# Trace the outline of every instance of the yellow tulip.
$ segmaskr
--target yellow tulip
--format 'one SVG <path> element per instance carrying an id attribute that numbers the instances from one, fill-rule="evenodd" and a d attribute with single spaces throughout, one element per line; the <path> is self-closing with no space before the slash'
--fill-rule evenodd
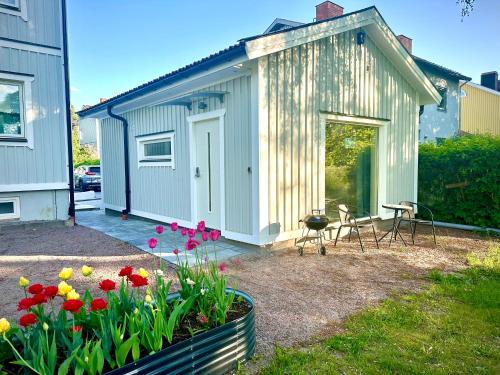
<path id="1" fill-rule="evenodd" d="M 141 267 L 140 269 L 139 267 L 138 274 L 141 276 L 145 278 L 146 278 L 150 275 L 149 274 L 145 269 Z"/>
<path id="2" fill-rule="evenodd" d="M 71 268 L 67 268 L 65 267 L 60 271 L 59 276 L 60 279 L 65 281 L 71 278 L 73 274 L 73 269 Z"/>
<path id="3" fill-rule="evenodd" d="M 68 284 L 64 281 L 61 281 L 58 285 L 58 293 L 59 295 L 64 296 L 68 294 L 69 292 L 73 290 L 72 286 Z"/>
<path id="4" fill-rule="evenodd" d="M 149 304 L 152 302 L 152 297 L 150 295 L 146 295 L 145 298 L 145 302 Z"/>
<path id="5" fill-rule="evenodd" d="M 0 321 L 0 334 L 2 334 L 2 335 L 10 330 L 10 325 L 9 321 L 5 318 L 1 318 Z"/>
<path id="6" fill-rule="evenodd" d="M 87 277 L 91 275 L 93 271 L 93 268 L 89 266 L 85 265 L 83 267 L 82 265 L 81 271 L 83 275 L 83 276 Z"/>
<path id="7" fill-rule="evenodd" d="M 49 326 L 45 321 L 42 326 L 44 331 L 48 331 L 49 327 Z"/>
<path id="8" fill-rule="evenodd" d="M 80 295 L 73 289 L 66 294 L 66 299 L 69 300 L 78 300 L 80 299 Z"/>
<path id="9" fill-rule="evenodd" d="M 20 277 L 19 282 L 19 286 L 23 288 L 27 287 L 29 284 L 29 280 L 23 277 Z"/>

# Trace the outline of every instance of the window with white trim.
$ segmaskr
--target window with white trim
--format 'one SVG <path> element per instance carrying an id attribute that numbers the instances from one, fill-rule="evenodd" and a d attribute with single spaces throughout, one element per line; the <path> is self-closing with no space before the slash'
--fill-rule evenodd
<path id="1" fill-rule="evenodd" d="M 23 21 L 28 21 L 27 12 L 27 7 L 26 0 L 0 0 L 0 13 L 4 13 L 9 14 L 20 17 Z"/>
<path id="2" fill-rule="evenodd" d="M 174 150 L 174 137 L 175 133 L 172 131 L 170 132 L 165 132 L 141 136 L 136 137 L 137 141 L 138 163 L 138 167 L 149 166 L 166 166 L 175 169 Z"/>
<path id="3" fill-rule="evenodd" d="M 0 220 L 15 219 L 20 218 L 20 204 L 19 197 L 0 197 Z"/>
<path id="4" fill-rule="evenodd" d="M 23 93 L 24 89 L 24 83 L 19 81 L 13 81 L 0 79 L 0 139 L 11 138 L 25 138 L 24 103 Z"/>
<path id="5" fill-rule="evenodd" d="M 0 0 L 0 6 L 11 8 L 19 9 L 20 7 L 19 0 Z"/>

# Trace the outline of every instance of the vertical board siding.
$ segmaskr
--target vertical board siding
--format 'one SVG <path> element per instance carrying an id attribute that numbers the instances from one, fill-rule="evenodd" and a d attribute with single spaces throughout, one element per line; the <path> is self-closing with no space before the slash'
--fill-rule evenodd
<path id="1" fill-rule="evenodd" d="M 33 132 L 34 148 L 7 146 L 0 144 L 0 184 L 19 184 L 67 182 L 65 131 L 64 91 L 61 57 L 0 46 L 0 70 L 31 74 L 35 76 L 31 84 L 32 102 Z"/>
<path id="2" fill-rule="evenodd" d="M 500 92 L 490 92 L 480 88 L 475 87 L 466 83 L 462 88 L 467 95 L 461 98 L 460 109 L 460 129 L 462 133 L 479 134 L 485 134 L 500 135 Z"/>
<path id="3" fill-rule="evenodd" d="M 222 103 L 216 98 L 202 99 L 209 106 L 204 110 L 198 109 L 199 100 L 194 102 L 190 112 L 185 106 L 161 106 L 144 107 L 121 114 L 129 121 L 129 140 L 131 195 L 131 209 L 191 222 L 191 200 L 190 191 L 193 174 L 190 167 L 189 137 L 186 116 L 226 108 L 225 123 L 224 157 L 225 167 L 225 206 L 226 230 L 251 235 L 252 225 L 251 173 L 247 170 L 251 165 L 252 152 L 251 147 L 250 76 L 244 76 L 226 82 L 215 84 L 200 91 L 228 91 Z M 107 118 L 102 121 L 102 154 L 104 197 L 105 203 L 121 207 L 125 206 L 122 130 L 121 125 L 115 120 Z M 164 131 L 175 130 L 175 169 L 168 167 L 138 167 L 137 156 L 136 136 Z"/>
<path id="4" fill-rule="evenodd" d="M 0 12 L 0 37 L 8 38 L 13 40 L 46 45 L 56 47 L 61 47 L 61 27 L 60 23 L 61 15 L 60 0 L 26 0 L 27 8 L 27 21 L 23 20 L 20 16 Z"/>
<path id="5" fill-rule="evenodd" d="M 319 208 L 325 194 L 323 181 L 324 161 L 321 151 L 324 131 L 321 127 L 320 111 L 388 119 L 387 202 L 397 202 L 404 199 L 417 199 L 414 195 L 416 156 L 416 134 L 418 103 L 418 95 L 368 36 L 363 47 L 356 44 L 356 30 L 325 38 L 262 57 L 259 64 L 263 72 L 258 86 L 267 90 L 262 94 L 266 102 L 264 109 L 267 113 L 267 127 L 260 136 L 261 142 L 265 142 L 265 169 L 260 170 L 261 178 L 267 179 L 269 197 L 260 197 L 268 202 L 268 223 L 261 223 L 261 227 L 267 228 L 267 234 L 273 236 L 281 232 L 288 232 L 299 228 L 298 220 L 313 209 Z"/>

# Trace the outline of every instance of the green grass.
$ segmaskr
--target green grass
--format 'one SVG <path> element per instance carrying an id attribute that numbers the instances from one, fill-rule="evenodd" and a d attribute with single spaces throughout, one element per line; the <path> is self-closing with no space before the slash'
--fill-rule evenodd
<path id="1" fill-rule="evenodd" d="M 468 259 L 472 267 L 463 272 L 445 276 L 436 271 L 430 273 L 431 286 L 424 292 L 392 299 L 349 318 L 345 324 L 345 331 L 322 342 L 305 348 L 283 349 L 278 348 L 269 366 L 260 372 L 264 374 L 384 374 L 388 373 L 403 374 L 500 374 L 500 248 L 494 248 L 484 260 L 473 256 Z"/>

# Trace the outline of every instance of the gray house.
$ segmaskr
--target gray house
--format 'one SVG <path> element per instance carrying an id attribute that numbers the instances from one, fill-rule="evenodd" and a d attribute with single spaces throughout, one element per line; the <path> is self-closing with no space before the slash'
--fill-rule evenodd
<path id="1" fill-rule="evenodd" d="M 64 0 L 43 0 L 43 6 L 39 0 L 0 0 L 0 222 L 7 220 L 20 220 L 25 221 L 66 219 L 69 205 L 68 183 L 69 181 L 66 94 L 67 81 L 63 62 L 65 57 L 63 24 Z"/>
<path id="2" fill-rule="evenodd" d="M 419 139 L 421 142 L 432 141 L 438 141 L 458 135 L 460 130 L 460 105 L 461 85 L 460 81 L 470 81 L 471 78 L 432 62 L 413 55 L 414 60 L 435 86 L 442 98 L 440 102 L 436 104 L 425 105 L 421 109 L 420 120 Z M 398 37 L 410 54 L 412 53 L 412 39 L 400 34 Z"/>
<path id="3" fill-rule="evenodd" d="M 414 61 L 374 7 L 347 14 L 337 5 L 327 1 L 316 7 L 316 21 L 305 24 L 272 25 L 268 32 L 243 39 L 233 46 L 79 112 L 80 118 L 98 118 L 101 122 L 101 160 L 104 203 L 106 208 L 169 223 L 175 221 L 184 226 L 192 226 L 203 218 L 209 227 L 220 229 L 226 238 L 260 245 L 293 238 L 300 234 L 299 220 L 313 209 L 328 209 L 328 202 L 336 199 L 334 183 L 340 175 L 361 179 L 363 183 L 353 184 L 353 189 L 373 215 L 388 219 L 392 215 L 382 207 L 382 203 L 417 199 L 418 114 L 420 105 L 438 103 L 441 98 L 431 82 Z M 329 162 L 339 162 L 334 150 L 350 152 L 361 162 L 352 164 L 349 173 Z"/>

